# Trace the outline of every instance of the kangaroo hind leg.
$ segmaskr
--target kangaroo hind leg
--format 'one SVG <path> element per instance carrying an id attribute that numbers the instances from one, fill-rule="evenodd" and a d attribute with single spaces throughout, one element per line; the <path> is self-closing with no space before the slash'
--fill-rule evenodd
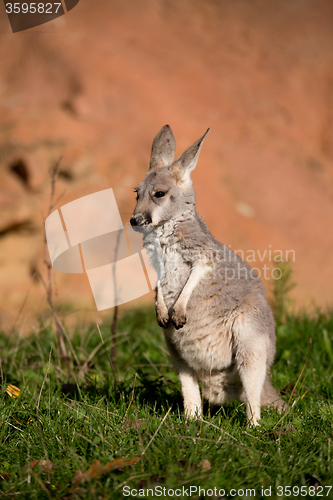
<path id="1" fill-rule="evenodd" d="M 261 396 L 261 406 L 266 407 L 273 406 L 277 408 L 280 414 L 284 406 L 285 410 L 289 406 L 281 398 L 273 387 L 268 373 L 267 375 L 264 384 Z"/>
<path id="2" fill-rule="evenodd" d="M 244 313 L 234 322 L 234 337 L 236 352 L 236 362 L 240 378 L 242 383 L 246 405 L 247 415 L 250 425 L 257 426 L 261 416 L 261 403 L 262 393 L 267 373 L 267 344 L 270 338 L 256 329 L 255 321 L 251 321 L 251 317 Z"/>

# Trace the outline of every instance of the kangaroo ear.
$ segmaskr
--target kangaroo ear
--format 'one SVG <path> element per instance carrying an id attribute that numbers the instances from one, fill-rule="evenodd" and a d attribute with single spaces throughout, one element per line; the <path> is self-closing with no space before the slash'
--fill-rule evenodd
<path id="1" fill-rule="evenodd" d="M 152 149 L 149 169 L 158 168 L 162 168 L 168 166 L 170 166 L 174 159 L 175 154 L 176 146 L 174 135 L 170 126 L 166 124 L 159 132 L 155 137 L 152 145 Z"/>
<path id="2" fill-rule="evenodd" d="M 204 135 L 187 149 L 172 165 L 171 167 L 175 172 L 179 180 L 177 181 L 185 186 L 190 180 L 190 173 L 195 167 L 197 163 L 201 147 L 204 140 L 206 136 L 209 132 L 211 128 L 208 128 Z"/>

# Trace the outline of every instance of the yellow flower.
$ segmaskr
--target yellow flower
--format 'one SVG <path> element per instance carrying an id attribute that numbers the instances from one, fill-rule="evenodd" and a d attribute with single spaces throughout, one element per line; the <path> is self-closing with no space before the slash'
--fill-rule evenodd
<path id="1" fill-rule="evenodd" d="M 7 386 L 6 391 L 9 396 L 13 398 L 18 398 L 16 397 L 20 396 L 20 389 L 14 385 L 11 384 Z"/>

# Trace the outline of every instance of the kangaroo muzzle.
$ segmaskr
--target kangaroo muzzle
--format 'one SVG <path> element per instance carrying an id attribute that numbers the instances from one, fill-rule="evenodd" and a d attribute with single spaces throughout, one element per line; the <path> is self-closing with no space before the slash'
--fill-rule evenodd
<path id="1" fill-rule="evenodd" d="M 152 222 L 151 216 L 147 214 L 144 216 L 140 214 L 135 215 L 133 214 L 130 219 L 130 223 L 133 228 L 138 228 L 142 227 L 149 226 Z"/>
<path id="2" fill-rule="evenodd" d="M 139 226 L 143 225 L 144 221 L 144 219 L 142 215 L 135 215 L 137 216 L 132 215 L 130 222 L 131 226 Z"/>

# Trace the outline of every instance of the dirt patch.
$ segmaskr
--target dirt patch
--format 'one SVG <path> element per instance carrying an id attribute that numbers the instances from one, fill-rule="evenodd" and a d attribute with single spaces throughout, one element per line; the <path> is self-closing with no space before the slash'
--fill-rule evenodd
<path id="1" fill-rule="evenodd" d="M 7 326 L 17 316 L 35 268 L 43 268 L 43 223 L 48 212 L 50 189 L 48 174 L 50 168 L 62 155 L 62 173 L 56 191 L 56 207 L 92 192 L 112 186 L 124 223 L 129 220 L 135 201 L 132 189 L 143 177 L 148 167 L 152 139 L 163 124 L 169 123 L 174 130 L 179 154 L 211 127 L 193 176 L 199 211 L 216 237 L 234 249 L 259 251 L 261 257 L 266 250 L 293 250 L 296 287 L 294 294 L 298 305 L 307 306 L 313 301 L 322 306 L 329 304 L 333 296 L 332 224 L 333 216 L 333 33 L 333 3 L 329 0 L 267 3 L 263 0 L 205 1 L 146 0 L 139 2 L 81 2 L 67 14 L 49 24 L 13 35 L 9 33 L 5 17 L 1 15 L 0 34 L 0 210 L 0 321 Z M 88 283 L 78 276 L 56 275 L 58 299 L 96 313 Z M 33 283 L 25 310 L 27 315 L 36 316 L 43 307 L 43 289 L 37 281 Z M 260 268 L 267 257 L 261 260 L 249 264 Z"/>

